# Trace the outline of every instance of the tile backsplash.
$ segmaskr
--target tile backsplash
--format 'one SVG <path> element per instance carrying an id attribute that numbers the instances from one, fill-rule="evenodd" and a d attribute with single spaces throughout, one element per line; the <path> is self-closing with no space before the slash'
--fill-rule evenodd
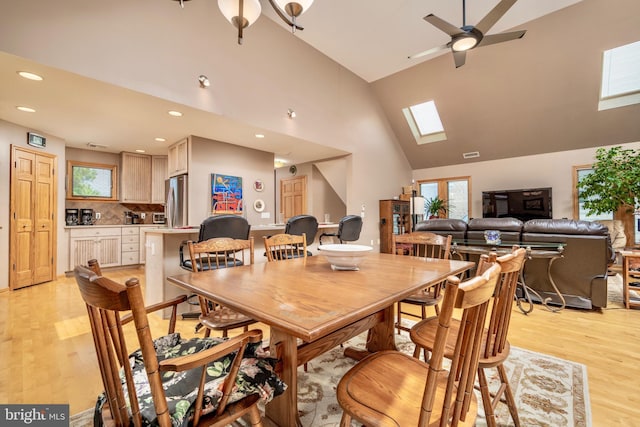
<path id="1" fill-rule="evenodd" d="M 164 206 L 157 204 L 126 204 L 103 202 L 88 201 L 84 202 L 80 201 L 73 201 L 67 200 L 65 206 L 68 209 L 72 208 L 81 209 L 94 209 L 94 218 L 96 213 L 100 213 L 100 219 L 95 220 L 95 225 L 120 225 L 124 224 L 125 212 L 130 211 L 137 214 L 146 213 L 145 218 L 140 220 L 140 224 L 152 224 L 152 213 L 164 212 Z"/>

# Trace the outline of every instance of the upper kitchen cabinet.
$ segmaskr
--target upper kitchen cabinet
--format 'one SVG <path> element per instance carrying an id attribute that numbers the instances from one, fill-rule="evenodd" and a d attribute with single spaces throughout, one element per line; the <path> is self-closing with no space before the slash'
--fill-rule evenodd
<path id="1" fill-rule="evenodd" d="M 142 154 L 123 152 L 121 154 L 121 192 L 120 203 L 151 203 L 151 177 L 152 161 L 151 156 Z"/>
<path id="2" fill-rule="evenodd" d="M 121 203 L 164 203 L 164 183 L 167 176 L 167 156 L 153 156 L 134 153 L 122 152 L 121 155 Z"/>
<path id="3" fill-rule="evenodd" d="M 168 177 L 168 156 L 156 156 L 155 154 L 152 158 L 152 186 L 151 203 L 158 204 L 164 204 L 165 181 Z"/>
<path id="4" fill-rule="evenodd" d="M 168 147 L 168 169 L 169 177 L 188 173 L 188 137 L 175 143 Z"/>

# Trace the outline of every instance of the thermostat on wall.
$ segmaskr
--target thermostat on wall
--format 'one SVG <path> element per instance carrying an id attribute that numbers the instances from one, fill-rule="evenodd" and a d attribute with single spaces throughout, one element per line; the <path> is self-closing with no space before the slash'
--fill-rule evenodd
<path id="1" fill-rule="evenodd" d="M 40 135 L 34 133 L 28 132 L 28 141 L 27 141 L 29 145 L 37 147 L 42 148 L 46 147 L 46 138 Z"/>

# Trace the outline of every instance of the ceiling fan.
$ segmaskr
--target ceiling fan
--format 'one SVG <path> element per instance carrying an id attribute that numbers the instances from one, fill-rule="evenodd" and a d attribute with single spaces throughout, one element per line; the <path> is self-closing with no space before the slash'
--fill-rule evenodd
<path id="1" fill-rule="evenodd" d="M 507 41 L 522 38 L 527 30 L 516 31 L 489 35 L 485 35 L 488 30 L 492 28 L 495 24 L 513 5 L 518 0 L 501 0 L 476 26 L 470 25 L 466 25 L 466 9 L 465 0 L 463 0 L 463 26 L 459 28 L 439 18 L 433 14 L 426 15 L 423 19 L 442 31 L 451 36 L 451 41 L 444 45 L 436 47 L 414 55 L 410 56 L 409 59 L 419 58 L 442 50 L 450 48 L 453 53 L 456 69 L 464 65 L 466 58 L 466 52 L 474 48 Z"/>

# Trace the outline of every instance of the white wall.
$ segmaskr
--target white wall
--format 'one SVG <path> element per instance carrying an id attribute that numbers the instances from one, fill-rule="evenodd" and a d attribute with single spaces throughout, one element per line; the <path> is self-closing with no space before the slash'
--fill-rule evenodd
<path id="1" fill-rule="evenodd" d="M 275 208 L 273 203 L 275 191 L 273 187 L 273 170 L 274 154 L 198 137 L 191 135 L 190 140 L 191 145 L 188 182 L 189 188 L 189 225 L 198 225 L 211 214 L 211 173 L 239 176 L 243 179 L 243 191 L 244 211 L 243 216 L 253 225 L 274 223 L 274 212 Z M 265 209 L 262 213 L 269 213 L 272 218 L 261 218 L 261 213 L 254 210 L 254 203 L 257 198 L 265 201 Z M 262 192 L 254 191 L 253 182 L 258 179 L 262 180 L 264 187 Z"/>
<path id="2" fill-rule="evenodd" d="M 466 176 L 471 176 L 471 190 L 472 200 L 470 217 L 482 217 L 482 191 L 545 187 L 552 187 L 552 209 L 554 218 L 573 218 L 573 179 L 572 175 L 574 166 L 590 164 L 594 161 L 597 148 L 566 151 L 491 161 L 481 162 L 426 169 L 415 170 L 413 174 L 414 180 Z M 640 149 L 640 142 L 623 144 L 627 148 Z"/>

